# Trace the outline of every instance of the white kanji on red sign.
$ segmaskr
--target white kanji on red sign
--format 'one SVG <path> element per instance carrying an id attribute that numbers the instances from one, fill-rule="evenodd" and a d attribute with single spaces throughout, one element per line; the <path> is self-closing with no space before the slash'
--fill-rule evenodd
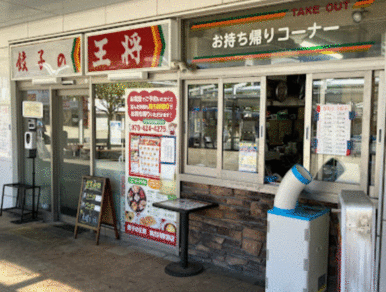
<path id="1" fill-rule="evenodd" d="M 98 58 L 98 61 L 94 62 L 93 61 L 93 66 L 95 67 L 103 65 L 105 65 L 109 66 L 111 63 L 112 62 L 108 59 L 103 59 L 107 52 L 103 48 L 104 45 L 108 43 L 108 39 L 106 38 L 103 39 L 99 41 L 94 41 L 96 47 L 98 47 L 98 51 L 93 54 Z"/>
<path id="2" fill-rule="evenodd" d="M 129 62 L 129 54 L 131 58 L 135 60 L 136 64 L 138 65 L 140 61 L 140 55 L 142 48 L 140 44 L 141 38 L 136 31 L 135 33 L 130 36 L 132 37 L 125 35 L 125 41 L 121 43 L 125 49 L 125 51 L 121 56 L 122 63 L 125 63 L 127 66 Z M 130 46 L 129 48 L 129 44 L 130 42 Z"/>

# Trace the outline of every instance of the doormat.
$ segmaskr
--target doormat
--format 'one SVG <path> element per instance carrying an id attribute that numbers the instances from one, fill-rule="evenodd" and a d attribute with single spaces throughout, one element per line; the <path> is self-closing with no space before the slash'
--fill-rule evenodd
<path id="1" fill-rule="evenodd" d="M 75 225 L 67 224 L 60 224 L 56 225 L 53 225 L 54 227 L 67 231 L 74 233 L 75 229 Z M 78 227 L 78 234 L 83 233 L 87 231 L 89 231 L 89 230 L 84 228 Z"/>

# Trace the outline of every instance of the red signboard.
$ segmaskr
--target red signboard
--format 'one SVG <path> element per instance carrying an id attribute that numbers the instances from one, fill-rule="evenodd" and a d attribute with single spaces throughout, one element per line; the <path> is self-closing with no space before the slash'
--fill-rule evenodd
<path id="1" fill-rule="evenodd" d="M 154 25 L 152 26 L 144 27 L 95 35 L 91 35 L 87 36 L 87 45 L 88 62 L 87 64 L 88 72 L 97 72 L 121 70 L 145 68 L 155 68 L 169 65 L 164 59 L 168 59 L 166 47 L 165 34 L 168 29 L 168 25 Z"/>

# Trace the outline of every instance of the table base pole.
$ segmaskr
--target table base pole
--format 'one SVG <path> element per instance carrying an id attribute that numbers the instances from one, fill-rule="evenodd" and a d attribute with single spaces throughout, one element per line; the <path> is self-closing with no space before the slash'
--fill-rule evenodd
<path id="1" fill-rule="evenodd" d="M 171 276 L 178 277 L 187 277 L 196 275 L 202 272 L 204 269 L 202 265 L 198 263 L 188 263 L 187 268 L 183 268 L 179 262 L 177 263 L 172 263 L 168 264 L 165 268 L 165 273 Z"/>

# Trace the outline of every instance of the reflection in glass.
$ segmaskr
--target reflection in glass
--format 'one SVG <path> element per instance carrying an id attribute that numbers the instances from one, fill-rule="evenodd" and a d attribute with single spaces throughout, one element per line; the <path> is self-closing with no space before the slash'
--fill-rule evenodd
<path id="1" fill-rule="evenodd" d="M 302 0 L 300 5 L 294 7 L 293 2 L 282 3 L 240 11 L 232 11 L 228 13 L 201 17 L 187 21 L 185 26 L 186 40 L 186 61 L 195 65 L 200 69 L 242 66 L 256 66 L 283 63 L 291 63 L 325 61 L 382 56 L 382 46 L 385 29 L 386 18 L 384 13 L 386 5 L 385 0 L 369 1 L 351 1 L 309 0 Z M 366 4 L 366 15 L 358 24 L 353 19 L 353 13 L 361 12 L 354 2 Z M 308 14 L 307 10 L 312 7 L 317 7 L 317 13 Z M 261 21 L 259 17 L 269 17 L 270 21 Z M 331 10 L 334 4 L 336 8 Z"/>
<path id="2" fill-rule="evenodd" d="M 228 83 L 224 84 L 224 118 L 223 141 L 223 169 L 228 170 L 252 172 L 257 172 L 258 156 L 260 99 L 260 82 L 245 82 L 243 83 Z"/>
<path id="3" fill-rule="evenodd" d="M 370 143 L 369 172 L 369 182 L 371 186 L 375 186 L 375 164 L 376 152 L 377 130 L 378 105 L 378 103 L 379 77 L 375 77 L 373 82 L 372 95 L 370 122 Z"/>
<path id="4" fill-rule="evenodd" d="M 37 156 L 35 160 L 35 185 L 41 186 L 41 195 L 39 204 L 39 208 L 46 209 L 50 209 L 51 195 L 51 156 L 52 152 L 51 147 L 51 136 L 50 111 L 50 105 L 49 90 L 32 90 L 23 92 L 23 101 L 34 101 L 43 103 L 43 119 L 37 119 Z M 25 182 L 32 185 L 32 159 L 25 159 L 24 167 L 25 171 Z M 23 132 L 28 131 L 28 119 L 23 117 Z M 29 195 L 26 199 L 30 199 Z M 31 202 L 27 202 L 28 205 Z"/>
<path id="5" fill-rule="evenodd" d="M 85 96 L 63 96 L 61 99 L 61 127 L 59 131 L 59 146 L 61 151 L 60 180 L 60 210 L 63 215 L 76 216 L 79 194 L 81 187 L 81 177 L 85 175 L 90 175 L 90 143 L 91 139 L 89 97 Z"/>
<path id="6" fill-rule="evenodd" d="M 329 79 L 313 80 L 312 117 L 312 125 L 311 164 L 311 172 L 316 180 L 354 184 L 360 184 L 362 129 L 363 105 L 364 83 L 364 78 L 342 78 L 340 79 Z M 352 116 L 351 127 L 351 154 L 347 156 L 330 154 L 316 154 L 317 146 L 317 105 L 329 104 L 338 104 L 351 105 Z"/>
<path id="7" fill-rule="evenodd" d="M 95 175 L 103 177 L 109 177 L 116 207 L 116 214 L 119 222 L 124 225 L 125 221 L 124 213 L 120 211 L 125 205 L 125 197 L 120 195 L 123 190 L 125 170 L 125 89 L 171 87 L 176 87 L 176 82 L 172 81 L 162 80 L 163 81 L 141 82 L 126 82 L 94 84 L 95 100 L 96 124 Z"/>
<path id="8" fill-rule="evenodd" d="M 215 168 L 217 164 L 216 160 L 217 158 L 217 128 L 218 106 L 218 84 L 202 84 L 200 85 L 189 85 L 188 88 L 188 164 Z"/>

